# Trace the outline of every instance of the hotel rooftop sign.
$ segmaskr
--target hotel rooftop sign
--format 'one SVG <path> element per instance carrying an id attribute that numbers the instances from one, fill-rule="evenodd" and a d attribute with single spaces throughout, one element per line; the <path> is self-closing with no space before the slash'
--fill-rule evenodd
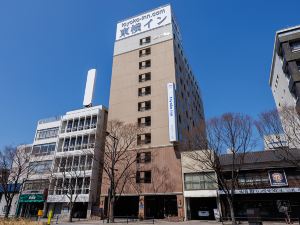
<path id="1" fill-rule="evenodd" d="M 125 20 L 118 23 L 117 25 L 116 40 L 120 40 L 137 34 L 157 28 L 171 23 L 171 9 L 170 5 L 165 5 L 167 6 L 160 7 L 155 9 L 151 11 L 146 12 L 131 18 Z"/>

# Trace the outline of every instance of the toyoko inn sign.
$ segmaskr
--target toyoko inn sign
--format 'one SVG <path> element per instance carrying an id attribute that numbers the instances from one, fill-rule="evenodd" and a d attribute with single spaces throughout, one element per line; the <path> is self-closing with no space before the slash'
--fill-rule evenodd
<path id="1" fill-rule="evenodd" d="M 173 83 L 169 83 L 167 84 L 168 102 L 168 113 L 169 131 L 169 140 L 170 142 L 174 142 L 178 141 L 177 124 L 176 108 L 175 89 L 175 84 Z"/>
<path id="2" fill-rule="evenodd" d="M 166 25 L 171 23 L 171 9 L 170 5 L 166 5 L 166 6 L 154 9 L 154 10 L 141 14 L 118 23 L 117 25 L 116 40 L 118 40 L 132 36 L 146 31 Z"/>

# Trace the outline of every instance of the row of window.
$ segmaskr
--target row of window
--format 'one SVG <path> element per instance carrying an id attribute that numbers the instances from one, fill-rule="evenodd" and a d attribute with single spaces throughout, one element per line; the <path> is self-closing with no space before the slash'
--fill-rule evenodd
<path id="1" fill-rule="evenodd" d="M 151 133 L 146 133 L 142 134 L 137 135 L 137 144 L 139 145 L 150 144 L 151 142 Z M 138 153 L 137 157 L 137 161 L 138 163 L 147 162 L 151 161 L 151 153 Z M 138 111 L 141 112 L 146 111 L 151 109 L 151 102 L 149 99 L 148 101 L 138 102 Z M 138 118 L 138 124 L 140 127 L 151 126 L 151 117 L 149 116 L 145 116 L 147 117 L 142 117 Z M 151 93 L 151 86 L 147 86 L 139 88 L 138 89 L 138 96 L 140 97 L 148 95 L 152 94 Z M 140 74 L 138 77 L 139 82 L 145 82 L 151 80 L 151 72 L 146 72 L 148 73 Z M 151 59 L 149 59 L 139 62 L 139 69 L 143 69 L 151 67 Z M 139 57 L 141 57 L 146 56 L 151 54 L 151 49 L 149 46 L 148 48 L 142 49 L 139 52 Z M 140 39 L 140 45 L 149 44 L 151 41 L 151 36 Z M 137 181 L 142 179 L 142 176 L 139 175 L 141 174 L 137 174 Z M 150 182 L 151 180 L 151 171 L 150 173 Z"/>
<path id="2" fill-rule="evenodd" d="M 49 186 L 49 180 L 33 180 L 31 181 L 26 181 L 26 183 L 24 185 L 24 190 L 43 190 L 48 188 Z"/>
<path id="3" fill-rule="evenodd" d="M 55 148 L 56 143 L 46 143 L 48 144 L 34 145 L 32 150 L 32 154 L 36 156 L 49 155 L 54 154 Z"/>
<path id="4" fill-rule="evenodd" d="M 72 119 L 67 121 L 63 121 L 61 131 L 61 133 L 68 132 L 73 132 L 82 130 L 87 129 L 91 129 L 96 128 L 97 122 L 97 115 L 92 115 L 94 116 L 88 116 L 80 118 Z"/>
<path id="5" fill-rule="evenodd" d="M 213 172 L 204 172 L 202 173 L 194 173 L 184 174 L 184 180 L 185 190 L 207 190 L 216 189 L 215 173 Z"/>
<path id="6" fill-rule="evenodd" d="M 59 146 L 60 146 L 57 151 L 59 152 L 64 151 L 64 152 L 78 150 L 93 148 L 95 147 L 95 134 L 90 134 L 92 135 L 81 135 L 73 137 L 68 137 L 64 139 L 61 139 L 60 142 Z"/>
<path id="7" fill-rule="evenodd" d="M 57 137 L 58 133 L 58 129 L 60 128 L 56 127 L 54 128 L 39 130 L 37 131 L 36 138 L 34 139 L 38 140 L 50 138 Z"/>
<path id="8" fill-rule="evenodd" d="M 93 156 L 91 155 L 83 155 L 79 156 L 73 156 L 57 158 L 55 159 L 54 172 L 61 172 L 78 171 L 82 171 L 91 170 L 93 162 Z"/>
<path id="9" fill-rule="evenodd" d="M 44 161 L 40 161 L 30 162 L 29 165 L 29 169 L 31 174 L 40 174 L 49 173 L 51 172 L 52 160 L 48 160 Z"/>
<path id="10" fill-rule="evenodd" d="M 49 190 L 49 195 L 76 194 L 88 194 L 90 189 L 90 177 L 83 177 L 81 178 L 61 178 L 55 179 L 51 185 L 50 192 Z"/>

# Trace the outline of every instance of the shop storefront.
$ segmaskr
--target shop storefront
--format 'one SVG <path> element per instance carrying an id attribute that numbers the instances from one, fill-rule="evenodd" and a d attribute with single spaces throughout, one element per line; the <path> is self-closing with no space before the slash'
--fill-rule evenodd
<path id="1" fill-rule="evenodd" d="M 44 194 L 22 194 L 21 196 L 20 194 L 19 202 L 18 215 L 21 217 L 27 217 L 25 218 L 35 217 L 38 215 L 38 211 L 40 210 L 44 210 L 45 201 L 45 197 Z"/>
<path id="2" fill-rule="evenodd" d="M 247 218 L 247 209 L 258 209 L 259 215 L 263 220 L 284 220 L 285 216 L 284 212 L 280 209 L 283 205 L 288 207 L 288 211 L 291 218 L 298 218 L 300 210 L 300 188 L 287 188 L 282 191 L 282 187 L 280 190 L 272 189 L 253 189 L 248 191 L 242 190 L 244 191 L 239 190 L 236 192 L 240 193 L 235 195 L 235 208 L 236 216 L 242 218 Z M 229 207 L 225 207 L 227 206 L 225 196 L 221 195 L 223 214 L 225 217 L 230 215 Z M 289 192 L 290 189 L 293 192 Z"/>

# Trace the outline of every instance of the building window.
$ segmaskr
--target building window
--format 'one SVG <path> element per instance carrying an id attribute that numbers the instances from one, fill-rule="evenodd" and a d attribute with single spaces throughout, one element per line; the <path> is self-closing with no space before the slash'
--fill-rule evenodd
<path id="1" fill-rule="evenodd" d="M 140 74 L 139 77 L 139 82 L 143 82 L 151 80 L 151 74 L 149 71 L 148 73 Z"/>
<path id="2" fill-rule="evenodd" d="M 150 101 L 140 102 L 138 104 L 138 111 L 144 111 L 152 109 L 151 108 L 151 101 L 149 100 Z"/>
<path id="3" fill-rule="evenodd" d="M 143 69 L 147 68 L 151 66 L 151 60 L 144 60 L 146 61 L 139 62 L 139 69 Z"/>
<path id="4" fill-rule="evenodd" d="M 145 49 L 139 50 L 139 57 L 141 57 L 146 56 L 151 54 L 151 48 L 147 48 Z"/>
<path id="5" fill-rule="evenodd" d="M 292 53 L 293 52 L 295 52 L 300 51 L 300 41 L 298 41 L 290 43 Z"/>
<path id="6" fill-rule="evenodd" d="M 184 174 L 184 180 L 185 190 L 209 190 L 216 189 L 217 187 L 215 177 L 215 173 L 213 172 L 204 172 L 202 173 L 194 173 Z"/>
<path id="7" fill-rule="evenodd" d="M 136 176 L 136 183 L 151 183 L 151 171 L 137 171 Z"/>
<path id="8" fill-rule="evenodd" d="M 138 96 L 139 96 L 142 97 L 140 96 L 150 95 L 151 93 L 151 86 L 146 86 L 148 87 L 143 87 L 138 89 Z"/>
<path id="9" fill-rule="evenodd" d="M 32 154 L 36 156 L 49 155 L 55 154 L 54 153 L 55 149 L 55 145 L 57 144 L 54 143 L 47 143 L 49 144 L 34 145 L 33 147 Z"/>
<path id="10" fill-rule="evenodd" d="M 178 58 L 174 57 L 175 64 L 177 65 L 177 59 Z"/>
<path id="11" fill-rule="evenodd" d="M 151 126 L 151 116 L 146 116 L 148 117 L 144 117 L 138 118 L 138 125 L 141 127 Z"/>
<path id="12" fill-rule="evenodd" d="M 137 159 L 136 157 L 137 163 L 147 163 L 151 162 L 151 152 L 140 152 L 142 153 L 137 153 Z"/>
<path id="13" fill-rule="evenodd" d="M 45 139 L 50 138 L 57 137 L 58 131 L 58 127 L 53 128 L 49 129 L 38 130 L 36 136 L 36 140 Z"/>
<path id="14" fill-rule="evenodd" d="M 144 133 L 146 134 L 141 134 L 137 136 L 137 143 L 138 145 L 149 144 L 151 143 L 151 133 Z"/>
<path id="15" fill-rule="evenodd" d="M 96 128 L 97 122 L 97 116 L 95 115 L 93 116 L 92 117 L 91 128 Z"/>
<path id="16" fill-rule="evenodd" d="M 29 164 L 30 172 L 30 173 L 35 174 L 41 174 L 50 173 L 52 164 L 52 160 L 48 160 L 46 161 L 38 161 L 32 162 Z"/>
<path id="17" fill-rule="evenodd" d="M 249 188 L 258 187 L 256 188 L 268 187 L 270 186 L 270 182 L 268 177 L 267 174 L 240 174 L 238 178 L 238 183 L 240 187 L 245 188 Z"/>
<path id="18" fill-rule="evenodd" d="M 149 44 L 151 41 L 151 37 L 149 36 L 141 39 L 140 40 L 140 45 L 142 45 Z"/>
<path id="19" fill-rule="evenodd" d="M 43 190 L 49 187 L 49 180 L 35 180 L 31 181 L 27 181 L 24 185 L 24 190 L 32 190 L 36 191 L 39 190 Z"/>
<path id="20" fill-rule="evenodd" d="M 73 120 L 69 120 L 67 124 L 67 132 L 71 132 L 72 130 L 72 128 Z"/>

